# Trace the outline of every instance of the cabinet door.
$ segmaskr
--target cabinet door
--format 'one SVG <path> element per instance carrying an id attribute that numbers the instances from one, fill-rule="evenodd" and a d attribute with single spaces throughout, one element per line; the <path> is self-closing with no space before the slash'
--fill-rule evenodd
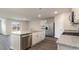
<path id="1" fill-rule="evenodd" d="M 42 38 L 44 41 L 45 37 L 45 31 L 43 31 L 42 34 Z"/>
<path id="2" fill-rule="evenodd" d="M 36 32 L 32 34 L 32 46 L 36 44 L 45 39 L 45 32 L 41 31 L 43 32 Z"/>
<path id="3" fill-rule="evenodd" d="M 42 41 L 42 32 L 38 32 L 38 42 Z"/>
<path id="4" fill-rule="evenodd" d="M 40 32 L 39 36 L 40 34 L 40 40 L 44 40 L 45 38 L 45 31 L 41 31 L 43 32 Z"/>
<path id="5" fill-rule="evenodd" d="M 10 48 L 10 39 L 8 35 L 0 35 L 0 50 L 9 50 Z"/>
<path id="6" fill-rule="evenodd" d="M 38 37 L 37 33 L 32 33 L 32 46 L 33 46 L 37 43 Z"/>
<path id="7" fill-rule="evenodd" d="M 10 39 L 11 43 L 11 44 L 10 48 L 16 50 L 20 50 L 20 35 L 11 35 L 10 37 L 11 41 Z"/>

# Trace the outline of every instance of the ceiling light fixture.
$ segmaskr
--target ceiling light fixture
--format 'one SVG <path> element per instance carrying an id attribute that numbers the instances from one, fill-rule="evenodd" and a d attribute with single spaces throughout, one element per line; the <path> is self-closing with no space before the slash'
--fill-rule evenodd
<path id="1" fill-rule="evenodd" d="M 41 16 L 41 14 L 38 14 L 39 19 Z"/>
<path id="2" fill-rule="evenodd" d="M 39 8 L 40 11 L 42 8 Z"/>
<path id="3" fill-rule="evenodd" d="M 58 14 L 58 11 L 54 11 L 54 14 Z"/>

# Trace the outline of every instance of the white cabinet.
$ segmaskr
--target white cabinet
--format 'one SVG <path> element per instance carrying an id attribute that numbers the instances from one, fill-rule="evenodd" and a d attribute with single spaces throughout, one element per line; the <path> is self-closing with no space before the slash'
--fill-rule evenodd
<path id="1" fill-rule="evenodd" d="M 32 46 L 33 46 L 38 43 L 45 39 L 45 31 L 41 31 L 37 32 L 33 32 L 32 35 Z"/>
<path id="2" fill-rule="evenodd" d="M 44 40 L 45 38 L 45 31 L 41 31 L 43 32 L 40 32 L 40 36 L 41 40 Z"/>
<path id="3" fill-rule="evenodd" d="M 20 35 L 18 34 L 12 34 L 10 35 L 10 39 L 11 45 L 10 43 L 10 48 L 16 50 L 20 50 L 21 48 L 20 44 L 21 45 Z M 45 39 L 45 31 L 38 31 L 36 32 L 32 32 L 32 46 L 33 46 L 41 41 Z"/>
<path id="4" fill-rule="evenodd" d="M 11 34 L 10 36 L 10 40 L 11 44 L 10 45 L 10 49 L 19 50 L 20 50 L 20 35 L 15 34 Z"/>
<path id="5" fill-rule="evenodd" d="M 38 37 L 36 36 L 38 36 L 37 33 L 32 33 L 32 46 L 36 44 L 37 42 Z"/>
<path id="6" fill-rule="evenodd" d="M 10 35 L 0 35 L 0 50 L 9 50 L 10 48 L 10 40 L 8 39 L 10 39 L 9 36 Z"/>

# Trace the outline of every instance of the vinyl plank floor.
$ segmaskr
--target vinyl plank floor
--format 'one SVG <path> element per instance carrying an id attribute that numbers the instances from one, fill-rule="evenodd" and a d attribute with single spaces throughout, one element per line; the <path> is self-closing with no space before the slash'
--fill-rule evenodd
<path id="1" fill-rule="evenodd" d="M 30 50 L 57 50 L 57 48 L 56 39 L 55 39 L 51 37 L 46 37 L 46 39 L 37 44 L 29 49 Z"/>

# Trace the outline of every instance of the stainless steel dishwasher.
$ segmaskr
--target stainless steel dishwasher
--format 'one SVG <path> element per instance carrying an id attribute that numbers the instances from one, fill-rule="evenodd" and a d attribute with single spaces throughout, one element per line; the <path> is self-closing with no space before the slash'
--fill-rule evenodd
<path id="1" fill-rule="evenodd" d="M 25 50 L 29 49 L 32 45 L 32 34 L 30 33 L 26 34 L 23 34 L 20 36 L 21 40 L 20 38 L 21 42 L 20 40 L 21 44 L 20 47 L 21 45 L 21 50 Z"/>

